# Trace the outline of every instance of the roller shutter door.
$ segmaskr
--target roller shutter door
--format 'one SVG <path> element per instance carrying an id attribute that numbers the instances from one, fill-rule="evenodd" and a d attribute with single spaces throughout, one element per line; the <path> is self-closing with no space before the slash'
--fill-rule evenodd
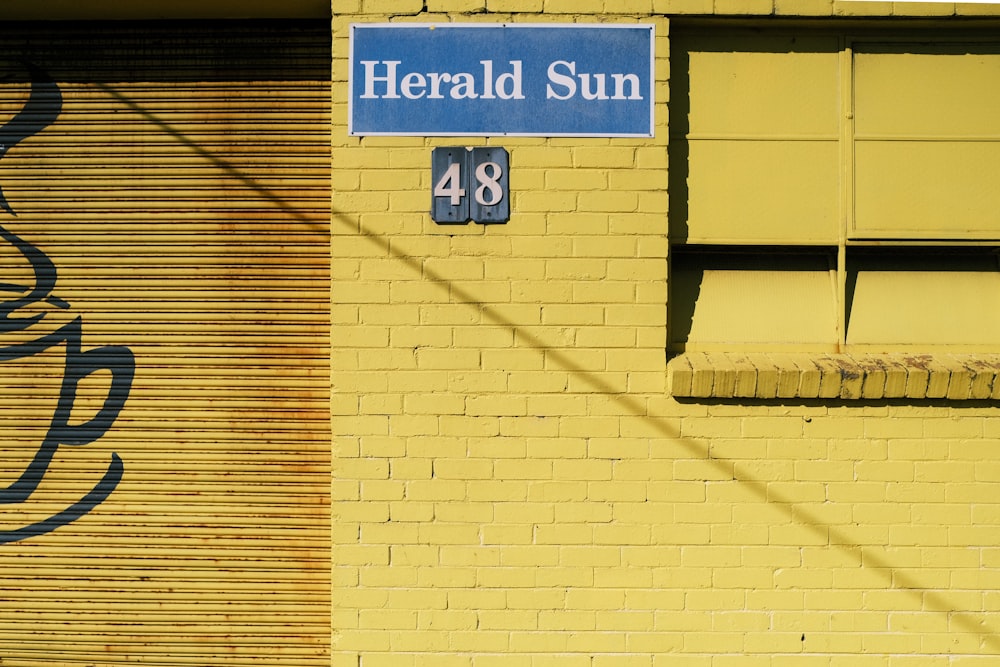
<path id="1" fill-rule="evenodd" d="M 0 44 L 0 246 L 0 526 L 0 663 L 5 667 L 68 665 L 326 666 L 329 662 L 329 179 L 330 47 L 329 22 L 236 22 L 6 25 Z"/>

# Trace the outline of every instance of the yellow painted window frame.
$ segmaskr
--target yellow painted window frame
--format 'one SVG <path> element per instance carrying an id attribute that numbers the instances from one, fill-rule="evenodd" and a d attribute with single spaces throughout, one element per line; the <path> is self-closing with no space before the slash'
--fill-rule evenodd
<path id="1" fill-rule="evenodd" d="M 954 42 L 971 43 L 975 41 L 965 34 L 953 32 L 931 36 L 922 34 L 878 32 L 874 35 L 855 36 L 845 31 L 840 36 L 839 61 L 840 89 L 837 96 L 843 108 L 839 109 L 840 125 L 840 223 L 838 227 L 835 300 L 837 315 L 836 345 L 830 347 L 802 344 L 785 344 L 772 346 L 775 352 L 801 351 L 816 353 L 911 351 L 918 349 L 943 350 L 954 352 L 1000 352 L 1000 340 L 986 344 L 974 341 L 965 344 L 952 341 L 908 344 L 894 343 L 850 344 L 848 334 L 848 254 L 853 246 L 892 247 L 901 248 L 934 245 L 939 246 L 997 248 L 1000 238 L 950 239 L 943 243 L 939 240 L 925 238 L 865 239 L 852 238 L 856 205 L 854 187 L 856 175 L 855 151 L 856 139 L 854 116 L 856 101 L 854 97 L 855 44 L 887 44 L 895 42 Z M 695 351 L 708 352 L 742 351 L 753 352 L 768 349 L 769 345 L 736 341 L 721 341 L 714 344 L 676 344 L 671 335 L 671 352 Z M 682 252 L 687 244 L 674 242 L 672 237 L 671 252 Z M 994 43 L 998 41 L 995 36 L 980 41 Z"/>

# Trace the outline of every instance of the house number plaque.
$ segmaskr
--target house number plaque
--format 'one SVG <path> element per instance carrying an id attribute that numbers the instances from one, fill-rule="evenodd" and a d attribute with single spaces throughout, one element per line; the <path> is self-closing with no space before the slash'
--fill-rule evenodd
<path id="1" fill-rule="evenodd" d="M 483 224 L 507 222 L 510 214 L 509 159 L 506 149 L 499 147 L 439 147 L 432 150 L 432 202 L 431 211 L 433 220 L 439 223 L 463 224 L 470 220 Z"/>

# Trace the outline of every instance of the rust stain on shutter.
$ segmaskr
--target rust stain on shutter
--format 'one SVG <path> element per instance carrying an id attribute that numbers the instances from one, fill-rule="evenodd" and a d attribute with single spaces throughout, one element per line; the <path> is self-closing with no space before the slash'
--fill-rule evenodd
<path id="1" fill-rule="evenodd" d="M 0 544 L 0 640 L 4 659 L 23 665 L 60 663 L 244 665 L 266 659 L 268 665 L 327 665 L 329 661 L 329 197 L 330 36 L 328 22 L 214 22 L 21 25 L 0 44 L 0 126 L 18 115 L 31 100 L 33 66 L 52 79 L 62 104 L 52 119 L 36 115 L 38 131 L 12 145 L 0 159 L 0 187 L 13 212 L 0 211 L 0 225 L 47 257 L 54 269 L 53 308 L 79 318 L 81 349 L 106 353 L 78 383 L 68 424 L 85 425 L 104 408 L 116 382 L 110 351 L 129 350 L 136 369 L 123 405 L 102 433 L 85 444 L 59 446 L 31 494 L 0 506 L 0 531 L 14 531 L 60 513 L 68 520 L 45 532 Z M 12 486 L 50 430 L 65 372 L 66 342 L 6 363 L 0 390 L 0 488 Z M 64 515 L 120 459 L 120 481 L 87 512 Z M 0 256 L 0 284 L 21 285 L 33 278 L 19 253 L 6 248 Z"/>

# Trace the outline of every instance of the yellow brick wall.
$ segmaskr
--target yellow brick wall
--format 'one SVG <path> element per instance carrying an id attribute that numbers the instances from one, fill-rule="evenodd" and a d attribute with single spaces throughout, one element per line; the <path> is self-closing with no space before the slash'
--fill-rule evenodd
<path id="1" fill-rule="evenodd" d="M 998 13 L 977 5 L 832 2 L 828 0 L 607 0 L 361 0 L 334 17 L 333 237 L 333 556 L 335 667 L 776 667 L 963 666 L 1000 664 L 1000 414 L 991 404 L 944 402 L 705 402 L 676 400 L 665 393 L 668 19 L 670 13 L 737 13 L 801 15 L 944 15 Z M 576 22 L 595 20 L 656 23 L 656 139 L 444 139 L 348 137 L 346 127 L 348 25 L 356 21 Z M 432 146 L 500 144 L 510 151 L 512 216 L 507 225 L 438 227 L 428 217 Z"/>

